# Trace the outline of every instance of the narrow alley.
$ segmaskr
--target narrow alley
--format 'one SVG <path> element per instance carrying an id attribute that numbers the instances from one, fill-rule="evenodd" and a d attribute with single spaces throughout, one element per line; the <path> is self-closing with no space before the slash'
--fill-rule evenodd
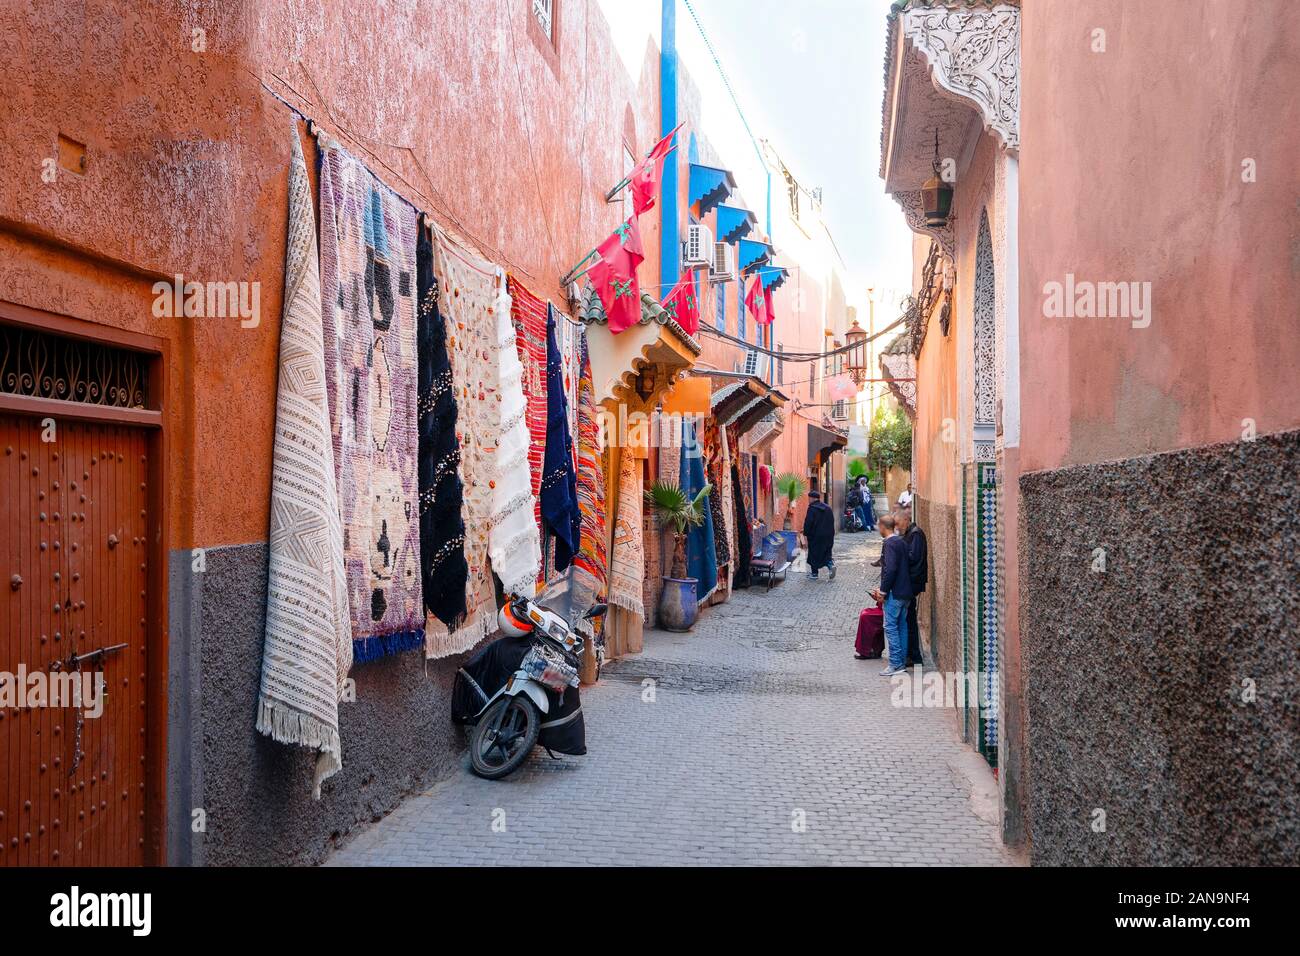
<path id="1" fill-rule="evenodd" d="M 521 770 L 498 783 L 476 778 L 466 768 L 415 797 L 341 847 L 326 865 L 512 864 L 697 865 L 761 864 L 1006 865 L 1016 862 L 998 835 L 996 785 L 986 762 L 959 741 L 952 710 L 891 707 L 891 680 L 879 676 L 882 661 L 853 659 L 853 638 L 857 615 L 880 572 L 869 564 L 880 554 L 880 539 L 874 534 L 839 535 L 836 542 L 838 577 L 832 582 L 792 571 L 769 592 L 753 587 L 703 617 L 690 635 L 647 630 L 645 653 L 610 664 L 598 685 L 583 689 L 588 755 L 551 760 L 540 747 Z"/>

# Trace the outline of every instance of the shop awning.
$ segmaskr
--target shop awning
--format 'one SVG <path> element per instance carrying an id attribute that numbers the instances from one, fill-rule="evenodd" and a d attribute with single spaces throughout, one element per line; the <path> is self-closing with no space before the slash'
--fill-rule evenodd
<path id="1" fill-rule="evenodd" d="M 718 241 L 730 243 L 738 241 L 748 235 L 757 221 L 751 210 L 720 204 L 717 208 L 717 237 Z"/>
<path id="2" fill-rule="evenodd" d="M 785 424 L 785 416 L 781 410 L 775 409 L 761 419 L 749 432 L 749 450 L 754 453 L 759 453 L 767 447 L 783 432 Z"/>
<path id="3" fill-rule="evenodd" d="M 748 269 L 752 266 L 766 264 L 773 255 L 773 248 L 766 243 L 754 240 L 740 239 L 738 246 L 739 267 L 743 270 Z"/>
<path id="4" fill-rule="evenodd" d="M 699 202 L 701 214 L 706 213 L 729 198 L 736 185 L 735 179 L 729 170 L 694 163 L 690 163 L 688 201 L 692 205 Z"/>
<path id="5" fill-rule="evenodd" d="M 770 291 L 780 287 L 785 281 L 788 276 L 788 271 L 782 267 L 769 265 L 762 267 L 758 270 L 759 274 L 762 278 L 763 287 L 765 291 Z"/>
<path id="6" fill-rule="evenodd" d="M 785 405 L 788 399 L 784 394 L 770 387 L 759 377 L 738 373 L 708 372 L 716 387 L 712 397 L 712 415 L 719 426 L 736 425 L 739 433 L 743 434 L 765 417 Z"/>
<path id="7" fill-rule="evenodd" d="M 809 465 L 818 464 L 832 453 L 847 445 L 847 437 L 815 425 L 809 424 L 807 444 Z"/>

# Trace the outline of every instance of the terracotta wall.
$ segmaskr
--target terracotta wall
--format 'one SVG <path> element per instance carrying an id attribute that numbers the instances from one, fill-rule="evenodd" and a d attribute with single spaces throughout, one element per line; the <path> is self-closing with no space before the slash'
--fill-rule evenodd
<path id="1" fill-rule="evenodd" d="M 166 402 L 173 442 L 171 547 L 264 540 L 286 217 L 285 204 L 291 113 L 278 96 L 317 120 L 403 195 L 544 295 L 559 299 L 558 277 L 616 224 L 621 205 L 604 203 L 603 193 L 621 177 L 623 138 L 633 132 L 635 150 L 644 150 L 657 134 L 657 57 L 647 55 L 641 76 L 629 79 L 609 49 L 608 28 L 600 14 L 579 3 L 558 4 L 558 53 L 546 48 L 525 0 L 504 4 L 447 3 L 408 9 L 345 1 L 320 8 L 230 3 L 209 6 L 107 2 L 6 11 L 0 23 L 9 47 L 0 88 L 0 168 L 13 172 L 0 180 L 0 296 L 14 302 L 165 337 L 172 342 L 171 392 Z M 193 279 L 260 282 L 260 323 L 249 329 L 232 320 L 158 320 L 151 315 L 152 282 L 179 273 Z M 43 183 L 41 161 L 57 155 L 60 134 L 86 145 L 86 170 Z M 646 218 L 646 274 L 657 273 L 657 224 Z"/>
<path id="2" fill-rule="evenodd" d="M 1248 418 L 1262 435 L 1300 425 L 1300 328 L 1294 290 L 1299 270 L 1296 196 L 1300 188 L 1300 103 L 1294 93 L 1300 29 L 1292 2 L 1268 0 L 1247 4 L 1158 0 L 1136 6 L 1120 0 L 1100 0 L 1085 5 L 1028 3 L 1023 7 L 1020 222 L 1021 369 L 1023 392 L 1024 471 L 1241 439 Z M 1044 283 L 1063 280 L 1069 271 L 1080 281 L 1150 281 L 1154 304 L 1149 327 L 1137 328 L 1123 318 L 1045 318 Z M 1105 30 L 1106 53 L 1091 52 L 1095 29 Z M 1243 163 L 1253 159 L 1256 182 L 1242 182 Z"/>

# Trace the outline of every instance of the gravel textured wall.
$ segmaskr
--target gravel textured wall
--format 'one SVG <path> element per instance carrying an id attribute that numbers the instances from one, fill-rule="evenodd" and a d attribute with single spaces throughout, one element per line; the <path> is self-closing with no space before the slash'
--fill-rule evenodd
<path id="1" fill-rule="evenodd" d="M 1151 865 L 1294 864 L 1300 857 L 1300 578 L 1296 565 L 1300 544 L 1300 432 L 1293 431 L 1241 442 L 1030 474 L 1022 477 L 1022 642 L 1027 721 L 1031 853 L 1034 863 Z M 1099 548 L 1104 549 L 1105 571 L 1094 570 Z"/>
<path id="2" fill-rule="evenodd" d="M 426 663 L 419 651 L 353 667 L 358 700 L 340 706 L 344 769 L 324 783 L 321 801 L 311 799 L 312 753 L 276 743 L 258 733 L 254 725 L 262 655 L 267 551 L 264 544 L 208 549 L 205 572 L 196 576 L 200 632 L 193 637 L 201 654 L 200 700 L 191 704 L 189 720 L 198 722 L 197 733 L 174 722 L 170 732 L 201 739 L 201 757 L 194 755 L 193 805 L 206 810 L 206 832 L 193 837 L 192 862 L 213 865 L 316 864 L 355 826 L 378 819 L 395 808 L 403 798 L 460 769 L 463 735 L 449 720 L 450 687 L 460 657 Z M 172 830 L 172 840 L 190 835 Z"/>
<path id="3" fill-rule="evenodd" d="M 960 532 L 957 508 L 918 497 L 914 500 L 916 520 L 926 535 L 929 552 L 929 577 L 926 591 L 917 605 L 923 649 L 940 670 L 957 672 L 961 666 L 961 577 Z"/>

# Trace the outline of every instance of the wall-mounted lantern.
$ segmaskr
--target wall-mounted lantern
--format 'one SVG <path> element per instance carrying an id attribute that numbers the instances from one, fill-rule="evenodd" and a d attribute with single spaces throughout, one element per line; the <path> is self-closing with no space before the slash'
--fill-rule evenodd
<path id="1" fill-rule="evenodd" d="M 922 185 L 921 196 L 926 225 L 932 228 L 941 228 L 947 225 L 950 215 L 953 193 L 953 187 L 942 177 L 939 155 L 938 132 L 936 127 L 934 160 L 932 164 L 933 176 Z"/>
<path id="2" fill-rule="evenodd" d="M 639 369 L 635 382 L 636 392 L 643 401 L 647 401 L 654 394 L 657 380 L 657 367 L 651 363 L 643 366 Z"/>
<path id="3" fill-rule="evenodd" d="M 867 337 L 866 331 L 862 329 L 855 318 L 851 326 L 845 333 L 846 345 L 852 347 L 845 353 L 846 369 L 855 385 L 861 387 L 869 376 L 866 364 L 866 353 L 865 344 Z"/>

